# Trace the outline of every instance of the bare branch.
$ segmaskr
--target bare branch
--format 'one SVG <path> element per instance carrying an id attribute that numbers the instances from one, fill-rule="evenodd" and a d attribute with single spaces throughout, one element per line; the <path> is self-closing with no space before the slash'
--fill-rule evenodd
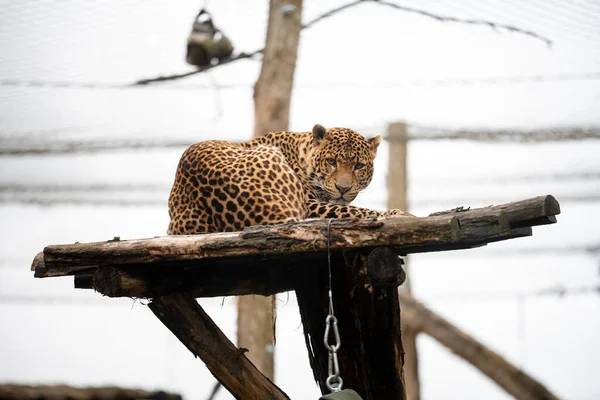
<path id="1" fill-rule="evenodd" d="M 434 19 L 440 22 L 451 22 L 463 24 L 478 25 L 487 26 L 495 30 L 501 29 L 512 32 L 518 33 L 538 39 L 544 42 L 548 47 L 552 47 L 552 40 L 544 36 L 538 34 L 532 31 L 523 29 L 515 26 L 485 20 L 475 19 L 465 19 L 448 16 L 443 16 L 423 10 L 405 6 L 383 0 L 371 0 L 379 4 L 391 7 L 405 12 L 414 13 L 430 18 Z"/>
<path id="2" fill-rule="evenodd" d="M 375 0 L 356 0 L 356 1 L 349 3 L 343 5 L 336 8 L 330 10 L 325 13 L 318 16 L 312 20 L 302 26 L 302 29 L 308 28 L 320 21 L 329 17 L 330 17 L 339 12 L 347 9 L 364 2 L 371 1 L 377 1 Z"/>
<path id="3" fill-rule="evenodd" d="M 514 26 L 484 20 L 470 19 L 464 19 L 447 16 L 441 16 L 427 11 L 399 5 L 394 3 L 378 0 L 358 0 L 333 9 L 315 18 L 302 26 L 302 29 L 308 28 L 324 19 L 328 18 L 339 12 L 368 1 L 374 2 L 407 12 L 416 13 L 443 22 L 453 22 L 465 24 L 488 26 L 493 29 L 502 29 L 530 36 L 543 41 L 551 48 L 552 42 L 550 39 L 531 31 L 522 29 Z M 238 60 L 251 58 L 258 54 L 262 53 L 264 49 L 260 49 L 250 53 L 240 53 L 239 55 L 220 61 L 219 63 L 200 68 L 194 71 L 181 74 L 162 76 L 155 78 L 144 79 L 136 81 L 132 86 L 140 86 L 158 82 L 170 81 L 188 77 Z"/>
<path id="4" fill-rule="evenodd" d="M 236 56 L 225 59 L 216 64 L 214 64 L 204 67 L 199 68 L 193 71 L 181 74 L 162 76 L 146 79 L 138 80 L 130 86 L 141 86 L 153 83 L 160 82 L 175 80 L 188 77 L 196 74 L 201 73 L 219 66 L 225 65 L 239 60 L 245 59 L 249 59 L 263 52 L 263 49 L 260 49 L 250 53 L 241 53 Z"/>
<path id="5" fill-rule="evenodd" d="M 443 22 L 451 22 L 465 24 L 487 26 L 495 30 L 501 29 L 529 36 L 541 40 L 551 47 L 552 41 L 548 38 L 531 31 L 514 26 L 485 20 L 473 19 L 464 19 L 447 16 L 443 16 L 423 10 L 396 4 L 391 2 L 380 0 L 356 0 L 354 1 L 332 9 L 320 15 L 303 25 L 301 29 L 309 28 L 315 24 L 340 12 L 362 3 L 371 2 L 391 7 L 405 12 L 414 13 Z M 154 83 L 175 80 L 188 77 L 238 60 L 251 58 L 262 53 L 264 49 L 260 49 L 250 53 L 241 53 L 236 56 L 223 60 L 216 64 L 210 65 L 187 73 L 163 76 L 153 78 L 143 79 L 135 82 L 130 86 L 141 86 Z"/>
<path id="6" fill-rule="evenodd" d="M 251 58 L 258 54 L 262 53 L 264 49 L 260 49 L 250 53 L 240 53 L 239 55 L 223 60 L 218 63 L 197 69 L 197 70 L 186 73 L 139 80 L 130 86 L 138 86 L 167 81 L 175 80 L 188 77 L 200 73 L 204 72 L 210 69 L 243 59 Z M 364 2 L 371 1 L 374 0 L 358 0 L 333 9 L 317 17 L 301 27 L 301 29 L 309 28 L 316 23 L 333 15 L 339 12 Z"/>

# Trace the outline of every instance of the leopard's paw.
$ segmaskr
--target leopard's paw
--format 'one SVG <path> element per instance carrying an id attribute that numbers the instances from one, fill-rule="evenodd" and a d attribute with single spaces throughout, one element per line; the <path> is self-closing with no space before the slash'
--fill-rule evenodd
<path id="1" fill-rule="evenodd" d="M 386 211 L 384 214 L 384 216 L 389 217 L 408 217 L 412 216 L 412 215 L 399 209 L 393 209 Z"/>

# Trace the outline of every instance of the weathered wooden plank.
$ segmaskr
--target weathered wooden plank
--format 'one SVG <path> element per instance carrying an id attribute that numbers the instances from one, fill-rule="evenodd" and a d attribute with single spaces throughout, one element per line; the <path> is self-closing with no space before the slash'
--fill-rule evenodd
<path id="1" fill-rule="evenodd" d="M 86 289 L 93 289 L 109 297 L 127 297 L 150 298 L 177 292 L 189 292 L 195 297 L 214 297 L 246 295 L 250 294 L 267 296 L 287 291 L 294 290 L 292 275 L 290 271 L 294 269 L 303 270 L 315 263 L 319 263 L 326 258 L 326 252 L 315 252 L 313 253 L 303 253 L 291 259 L 287 256 L 273 256 L 245 264 L 233 262 L 227 259 L 225 263 L 215 263 L 199 268 L 195 267 L 183 268 L 173 265 L 166 274 L 164 268 L 143 266 L 137 267 L 128 266 L 124 267 L 106 266 L 99 267 L 94 274 L 75 276 L 75 288 Z M 375 272 L 373 267 L 370 272 L 372 279 L 380 279 L 381 283 L 393 279 L 384 275 L 384 271 Z M 406 276 L 398 276 L 397 281 L 403 281 Z"/>
<path id="2" fill-rule="evenodd" d="M 271 257 L 267 263 L 264 259 L 239 263 L 226 260 L 221 263 L 213 263 L 199 267 L 190 267 L 172 266 L 168 268 L 141 266 L 128 266 L 124 267 L 108 266 L 99 267 L 92 275 L 75 276 L 75 287 L 82 289 L 93 289 L 109 297 L 140 297 L 149 298 L 177 292 L 189 292 L 195 297 L 210 297 L 233 296 L 252 294 L 268 296 L 274 294 L 293 290 L 293 286 L 289 272 L 291 268 L 303 268 L 308 261 L 325 257 L 324 253 L 311 253 L 311 257 L 302 257 L 298 260 L 286 260 L 281 257 Z"/>
<path id="3" fill-rule="evenodd" d="M 260 256 L 320 251 L 327 250 L 327 220 L 309 220 L 293 223 L 259 227 L 238 232 L 183 236 L 169 236 L 147 239 L 57 245 L 47 246 L 43 253 L 43 266 L 39 262 L 39 256 L 34 261 L 33 269 L 43 277 L 50 270 L 64 269 L 64 275 L 72 273 L 73 269 L 98 265 L 133 265 L 161 263 L 165 264 L 216 258 Z M 425 218 L 401 217 L 382 219 L 355 219 L 333 220 L 332 225 L 331 247 L 335 249 L 359 247 L 372 247 L 388 245 L 421 248 L 455 242 L 459 241 L 460 227 L 455 216 L 426 217 Z"/>
<path id="4" fill-rule="evenodd" d="M 528 227 L 556 223 L 556 215 L 560 214 L 560 206 L 557 200 L 551 195 L 545 195 L 520 201 L 477 209 L 471 210 L 460 207 L 450 210 L 433 213 L 429 216 L 454 215 L 470 215 L 474 217 L 478 215 L 484 215 L 498 211 L 504 211 L 507 215 L 512 228 Z"/>
<path id="5" fill-rule="evenodd" d="M 54 267 L 51 269 L 46 269 L 44 260 L 43 256 L 43 252 L 40 252 L 36 258 L 32 264 L 31 268 L 34 272 L 34 277 L 39 278 L 57 277 L 71 275 L 91 274 L 99 267 L 98 265 L 80 266 L 72 266 L 66 265 L 58 267 Z"/>
<path id="6" fill-rule="evenodd" d="M 185 293 L 155 298 L 148 306 L 160 320 L 195 356 L 200 357 L 214 376 L 236 399 L 251 400 L 262 400 L 266 399 L 279 400 L 289 400 L 288 396 L 258 370 L 247 358 L 244 354 L 245 349 L 237 349 L 200 306 L 193 297 Z"/>
<path id="7" fill-rule="evenodd" d="M 65 272 L 93 274 L 93 279 L 85 278 L 76 280 L 76 288 L 92 288 L 110 297 L 151 297 L 186 291 L 197 297 L 206 297 L 251 294 L 269 295 L 293 289 L 289 271 L 294 268 L 303 269 L 316 261 L 324 259 L 325 251 L 295 253 L 291 258 L 289 253 L 252 255 L 243 257 L 208 258 L 199 260 L 189 259 L 167 262 L 152 262 L 144 264 L 108 264 L 116 260 L 107 257 L 104 266 L 93 269 L 89 267 L 54 264 L 51 269 L 36 271 L 36 276 L 47 274 L 55 276 Z M 404 243 L 394 246 L 401 254 L 428 251 L 453 250 L 481 246 L 488 242 L 520 236 L 527 233 L 510 230 L 506 215 L 501 211 L 494 214 L 476 218 L 461 216 L 459 220 L 447 219 L 442 229 L 452 228 L 437 241 L 431 241 L 433 228 L 386 232 L 385 223 L 378 228 L 369 228 L 367 234 L 382 245 L 400 241 Z M 339 220 L 332 224 L 333 249 L 356 240 L 351 236 L 345 236 L 347 232 L 338 226 L 348 221 Z M 419 219 L 419 222 L 439 226 L 439 217 Z M 270 238 L 273 232 L 287 232 L 287 225 L 271 226 Z M 320 240 L 326 249 L 326 232 L 322 232 Z M 315 247 L 315 239 L 310 235 L 309 249 Z M 253 239 L 261 238 L 256 231 L 249 231 Z M 122 245 L 128 242 L 109 242 L 110 246 Z M 419 243 L 424 238 L 429 238 L 429 242 Z M 403 235 L 390 240 L 389 236 Z"/>
<path id="8" fill-rule="evenodd" d="M 57 276 L 88 272 L 99 265 L 145 264 L 179 262 L 203 259 L 320 251 L 324 251 L 326 247 L 324 235 L 326 220 L 313 220 L 274 226 L 256 227 L 239 232 L 188 236 L 174 236 L 135 240 L 48 246 L 41 255 L 35 257 L 32 267 L 38 277 Z M 375 247 L 392 245 L 404 252 L 434 251 L 470 247 L 489 242 L 528 235 L 531 231 L 518 228 L 553 222 L 560 209 L 557 201 L 549 195 L 498 206 L 466 211 L 454 210 L 438 213 L 432 217 L 420 218 L 397 218 L 358 220 L 334 220 L 334 238 L 331 248 Z M 507 216 L 511 232 L 505 229 L 502 212 Z M 458 223 L 450 219 L 443 219 L 458 216 Z"/>
<path id="9" fill-rule="evenodd" d="M 77 280 L 76 288 L 93 288 L 109 296 L 152 297 L 176 292 L 187 291 L 198 297 L 255 294 L 268 295 L 289 290 L 293 287 L 289 271 L 293 268 L 305 269 L 308 265 L 324 258 L 327 247 L 327 220 L 309 220 L 289 224 L 255 227 L 240 232 L 185 236 L 172 236 L 136 240 L 49 246 L 35 257 L 32 267 L 36 277 L 45 277 L 69 275 L 90 275 L 86 278 Z M 492 242 L 531 235 L 531 227 L 522 225 L 540 223 L 541 219 L 561 211 L 553 196 L 542 196 L 510 204 L 467 211 L 451 210 L 439 216 L 420 218 L 413 217 L 355 220 L 332 220 L 332 250 L 392 246 L 401 254 L 462 249 L 481 246 Z"/>

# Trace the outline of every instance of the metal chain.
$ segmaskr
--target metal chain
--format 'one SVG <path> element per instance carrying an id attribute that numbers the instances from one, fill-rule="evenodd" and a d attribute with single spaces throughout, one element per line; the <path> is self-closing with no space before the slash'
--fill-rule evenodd
<path id="1" fill-rule="evenodd" d="M 326 380 L 326 386 L 332 393 L 341 391 L 343 383 L 343 381 L 339 374 L 339 365 L 337 356 L 337 352 L 340 348 L 341 342 L 337 323 L 337 319 L 334 314 L 332 291 L 331 250 L 330 252 L 331 238 L 331 225 L 332 219 L 329 219 L 327 226 L 327 241 L 328 277 L 329 314 L 326 318 L 325 325 L 324 344 L 329 354 L 328 361 L 328 377 Z M 331 330 L 333 332 L 335 343 L 329 343 L 329 338 Z"/>

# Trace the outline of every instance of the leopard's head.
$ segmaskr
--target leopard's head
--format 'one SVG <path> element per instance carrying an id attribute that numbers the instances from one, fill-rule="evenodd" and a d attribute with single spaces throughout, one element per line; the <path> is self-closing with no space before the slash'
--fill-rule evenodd
<path id="1" fill-rule="evenodd" d="M 377 149 L 381 141 L 381 136 L 369 139 L 352 130 L 344 128 L 333 128 L 327 129 L 321 125 L 315 125 L 312 131 L 314 150 L 312 154 L 312 172 L 310 178 L 312 187 L 319 200 L 335 204 L 348 204 L 357 196 L 359 192 L 367 187 L 371 181 L 374 169 L 373 164 Z"/>

